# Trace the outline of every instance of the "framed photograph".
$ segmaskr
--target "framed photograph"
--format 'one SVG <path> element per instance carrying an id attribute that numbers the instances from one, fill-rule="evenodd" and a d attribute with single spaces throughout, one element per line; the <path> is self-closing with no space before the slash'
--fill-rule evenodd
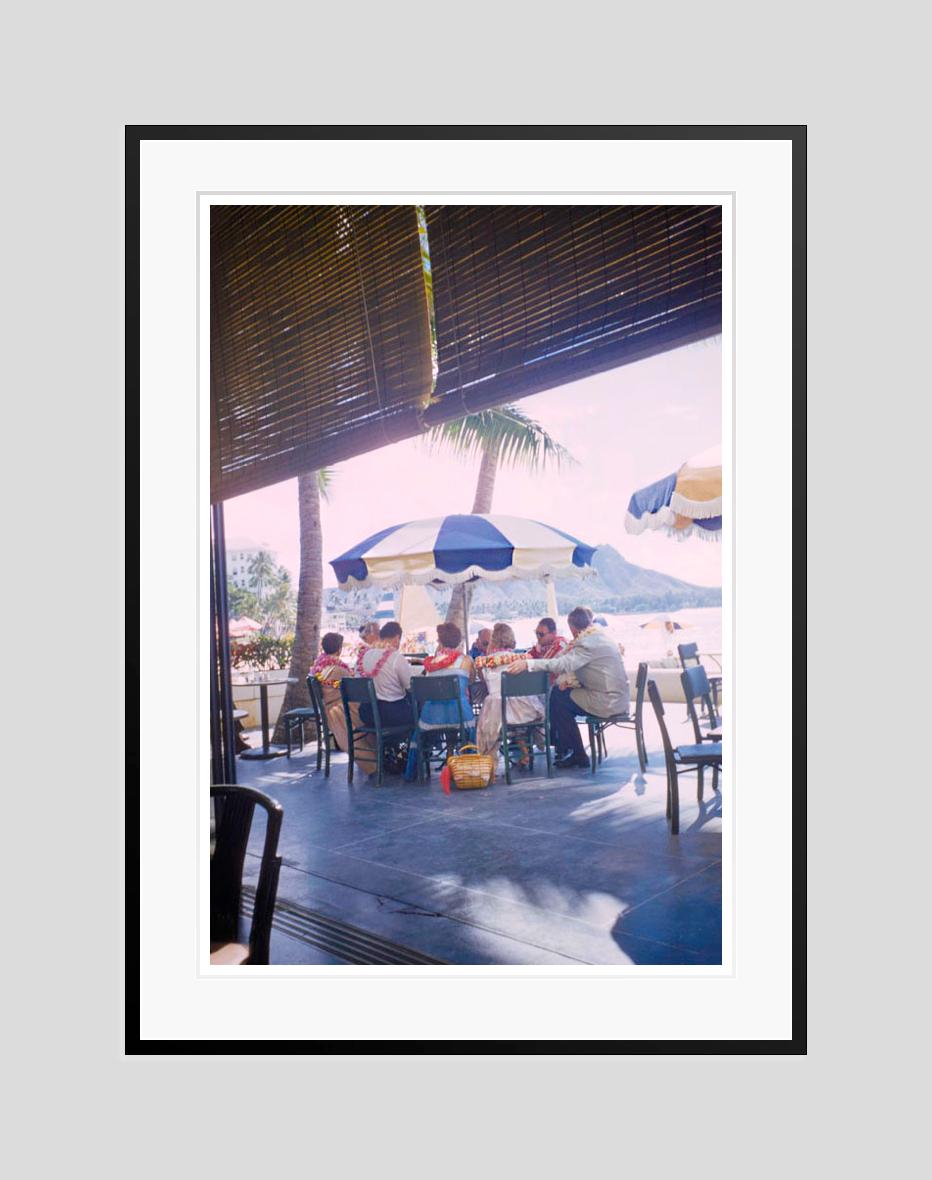
<path id="1" fill-rule="evenodd" d="M 130 791 L 128 842 L 141 867 L 129 899 L 128 1052 L 270 1053 L 438 1052 L 805 1053 L 804 867 L 791 728 L 802 690 L 792 674 L 792 417 L 805 398 L 805 127 L 127 127 L 127 387 L 140 404 L 140 634 L 151 639 L 140 683 L 141 715 L 161 722 L 140 728 L 138 793 Z"/>

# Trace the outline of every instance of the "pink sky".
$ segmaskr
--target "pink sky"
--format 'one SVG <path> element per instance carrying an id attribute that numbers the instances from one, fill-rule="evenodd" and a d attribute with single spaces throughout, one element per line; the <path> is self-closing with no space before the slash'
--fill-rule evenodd
<path id="1" fill-rule="evenodd" d="M 611 544 L 629 561 L 701 585 L 721 585 L 721 546 L 694 538 L 679 542 L 649 531 L 634 537 L 624 531 L 624 512 L 632 491 L 675 471 L 689 457 L 721 441 L 721 344 L 717 339 L 678 349 L 527 398 L 517 404 L 574 454 L 580 466 L 535 476 L 509 469 L 498 472 L 493 512 L 535 518 L 573 534 L 588 544 Z M 335 469 L 330 503 L 322 506 L 324 585 L 336 585 L 329 561 L 377 530 L 405 521 L 470 511 L 479 463 L 430 452 L 424 439 L 413 439 L 340 463 Z M 225 502 L 227 545 L 231 548 L 259 544 L 271 549 L 296 578 L 298 570 L 299 538 L 296 481 L 290 480 Z"/>

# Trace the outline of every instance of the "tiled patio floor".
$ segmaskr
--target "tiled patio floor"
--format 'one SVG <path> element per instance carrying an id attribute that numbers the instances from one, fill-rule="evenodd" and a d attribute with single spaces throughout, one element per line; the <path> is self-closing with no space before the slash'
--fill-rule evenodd
<path id="1" fill-rule="evenodd" d="M 543 758 L 536 761 L 534 777 L 516 775 L 511 787 L 500 777 L 489 790 L 443 792 L 436 774 L 426 786 L 389 776 L 381 787 L 357 772 L 355 784 L 346 784 L 345 757 L 335 755 L 329 779 L 317 770 L 313 745 L 288 760 L 238 761 L 238 780 L 272 795 L 284 806 L 279 897 L 452 964 L 715 964 L 721 962 L 721 797 L 712 793 L 707 774 L 704 804 L 697 805 L 694 774 L 681 779 L 681 834 L 671 837 L 664 815 L 665 779 L 658 736 L 650 719 L 646 732 L 650 761 L 647 775 L 640 777 L 631 732 L 610 730 L 609 755 L 594 778 L 586 770 L 557 771 L 547 780 Z M 272 942 L 272 963 L 338 963 L 342 961 L 276 929 Z M 675 704 L 667 712 L 674 740 L 690 741 Z"/>

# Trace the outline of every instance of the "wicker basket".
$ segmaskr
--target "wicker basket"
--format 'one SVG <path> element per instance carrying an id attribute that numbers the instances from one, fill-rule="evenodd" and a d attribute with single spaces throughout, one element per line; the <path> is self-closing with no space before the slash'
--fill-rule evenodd
<path id="1" fill-rule="evenodd" d="M 477 746 L 469 743 L 462 746 L 459 753 L 448 758 L 446 765 L 449 769 L 453 784 L 460 789 L 487 788 L 495 779 L 495 761 L 491 756 L 480 754 Z M 465 753 L 469 750 L 475 751 L 475 753 Z"/>

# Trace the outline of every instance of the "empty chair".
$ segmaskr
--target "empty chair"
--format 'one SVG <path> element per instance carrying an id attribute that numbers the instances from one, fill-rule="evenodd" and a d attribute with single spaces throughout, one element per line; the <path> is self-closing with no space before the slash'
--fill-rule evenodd
<path id="1" fill-rule="evenodd" d="M 410 724 L 391 726 L 382 725 L 374 683 L 371 677 L 346 677 L 340 680 L 340 690 L 342 696 L 347 727 L 349 759 L 347 781 L 352 784 L 354 767 L 357 757 L 356 747 L 360 740 L 370 736 L 374 740 L 376 765 L 377 785 L 381 785 L 383 781 L 384 753 L 386 746 L 397 746 L 411 735 Z M 373 725 L 367 725 L 360 718 L 354 721 L 350 707 L 355 705 L 369 704 L 373 720 Z"/>
<path id="2" fill-rule="evenodd" d="M 210 864 L 210 915 L 211 963 L 217 965 L 251 965 L 268 963 L 272 920 L 281 864 L 277 851 L 283 813 L 281 805 L 258 790 L 232 785 L 215 785 L 210 788 L 215 814 L 214 844 Z M 242 878 L 250 832 L 256 807 L 261 807 L 266 813 L 265 837 L 248 941 L 242 942 L 240 932 L 240 912 L 243 887 Z"/>
<path id="3" fill-rule="evenodd" d="M 310 707 L 299 707 L 291 709 L 283 714 L 284 728 L 287 750 L 287 757 L 291 758 L 292 748 L 292 732 L 297 729 L 299 736 L 299 748 L 303 751 L 304 743 L 304 726 L 306 722 L 312 722 L 315 727 L 315 736 L 318 748 L 318 770 L 320 766 L 321 729 L 320 712 L 316 705 L 311 683 L 314 678 L 309 676 L 307 680 L 308 692 L 312 703 Z"/>
<path id="4" fill-rule="evenodd" d="M 446 746 L 446 754 L 438 754 L 438 760 L 445 760 L 456 746 L 468 741 L 475 741 L 475 718 L 471 707 L 467 709 L 464 701 L 463 676 L 437 674 L 416 677 L 410 682 L 414 705 L 418 779 L 423 782 L 429 774 L 433 748 Z"/>
<path id="5" fill-rule="evenodd" d="M 681 680 L 689 717 L 692 723 L 696 742 L 722 740 L 721 720 L 717 713 L 713 702 L 708 678 L 702 665 L 686 668 L 681 675 Z M 701 704 L 705 721 L 701 720 L 695 703 L 698 699 Z"/>
<path id="6" fill-rule="evenodd" d="M 698 645 L 694 643 L 677 645 L 677 649 L 682 667 L 684 671 L 691 667 L 702 666 L 698 651 Z M 714 712 L 717 713 L 719 702 L 719 691 L 722 681 L 721 676 L 714 675 L 708 678 L 711 691 L 711 697 L 714 707 Z"/>
<path id="7" fill-rule="evenodd" d="M 698 799 L 702 799 L 701 771 L 706 766 L 713 766 L 713 786 L 717 785 L 717 779 L 722 757 L 722 743 L 703 742 L 676 747 L 672 746 L 664 719 L 664 707 L 655 681 L 648 680 L 647 690 L 661 733 L 665 757 L 667 783 L 666 804 L 666 814 L 671 823 L 671 834 L 679 834 L 679 792 L 678 783 L 679 775 L 696 770 L 698 779 Z"/>
<path id="8" fill-rule="evenodd" d="M 529 758 L 529 768 L 533 770 L 535 736 L 543 729 L 548 778 L 553 776 L 549 710 L 549 702 L 551 687 L 550 674 L 544 671 L 503 675 L 501 679 L 501 743 L 504 762 L 506 782 L 511 783 L 511 762 L 510 749 L 513 742 L 527 749 Z M 538 718 L 529 722 L 508 721 L 508 699 L 529 696 L 540 697 L 543 701 L 543 719 Z"/>

